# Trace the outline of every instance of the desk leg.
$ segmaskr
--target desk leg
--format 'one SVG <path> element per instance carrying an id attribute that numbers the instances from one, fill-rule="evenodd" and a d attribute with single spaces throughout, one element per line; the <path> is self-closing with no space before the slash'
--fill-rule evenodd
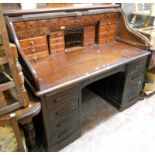
<path id="1" fill-rule="evenodd" d="M 35 151 L 36 149 L 36 145 L 35 134 L 35 130 L 32 122 L 32 118 L 28 118 L 30 119 L 24 121 L 24 122 L 21 123 L 23 127 L 25 137 L 27 146 L 29 151 Z"/>

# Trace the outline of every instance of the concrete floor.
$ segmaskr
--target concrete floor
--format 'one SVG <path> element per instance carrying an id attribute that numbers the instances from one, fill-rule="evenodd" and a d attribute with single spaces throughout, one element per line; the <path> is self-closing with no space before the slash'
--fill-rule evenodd
<path id="1" fill-rule="evenodd" d="M 92 92 L 86 89 L 83 93 L 82 114 L 81 121 L 82 119 L 82 136 L 78 139 L 61 150 L 61 152 L 86 152 L 84 151 L 93 152 L 100 151 L 104 152 L 111 151 L 118 152 L 122 151 L 135 152 L 135 151 L 148 152 L 152 151 L 155 152 L 155 95 L 140 101 L 126 110 L 122 112 L 118 112 L 114 107 Z"/>

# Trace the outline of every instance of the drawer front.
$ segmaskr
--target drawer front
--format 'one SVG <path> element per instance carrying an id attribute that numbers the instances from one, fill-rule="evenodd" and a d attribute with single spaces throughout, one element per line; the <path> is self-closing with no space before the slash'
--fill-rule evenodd
<path id="1" fill-rule="evenodd" d="M 128 83 L 134 83 L 141 80 L 142 78 L 143 80 L 144 71 L 140 70 L 140 71 L 133 74 L 128 77 Z"/>
<path id="2" fill-rule="evenodd" d="M 83 26 L 91 25 L 93 22 L 92 17 L 90 16 L 83 16 L 82 15 L 81 20 Z"/>
<path id="3" fill-rule="evenodd" d="M 64 37 L 64 32 L 62 31 L 58 31 L 56 32 L 52 32 L 50 35 L 50 39 L 61 38 L 59 37 Z"/>
<path id="4" fill-rule="evenodd" d="M 27 38 L 29 38 L 38 37 L 40 33 L 40 30 L 36 28 L 34 29 L 28 29 L 27 32 Z"/>
<path id="5" fill-rule="evenodd" d="M 133 83 L 128 83 L 127 88 L 127 92 L 133 92 L 135 90 L 140 91 L 141 88 L 143 83 L 143 79 L 141 77 L 140 79 L 134 82 L 135 83 L 131 82 Z"/>
<path id="6" fill-rule="evenodd" d="M 50 19 L 49 21 L 50 27 L 50 31 L 53 31 L 61 29 L 59 27 L 59 19 Z"/>
<path id="7" fill-rule="evenodd" d="M 99 29 L 99 33 L 104 32 L 109 30 L 109 26 L 107 25 L 100 25 Z"/>
<path id="8" fill-rule="evenodd" d="M 135 61 L 131 63 L 127 66 L 128 68 L 128 72 L 129 74 L 133 74 L 135 72 L 140 70 L 145 69 L 146 63 L 146 59 L 141 59 L 136 61 Z"/>
<path id="9" fill-rule="evenodd" d="M 99 40 L 99 44 L 104 44 L 112 41 L 115 40 L 115 37 L 113 36 L 109 37 L 100 37 Z"/>
<path id="10" fill-rule="evenodd" d="M 70 136 L 70 134 L 71 134 L 77 130 L 79 129 L 79 123 L 75 122 L 73 123 L 68 126 L 66 126 L 54 134 L 51 134 L 50 139 L 51 144 L 54 144 L 60 141 L 64 140 Z"/>
<path id="11" fill-rule="evenodd" d="M 57 44 L 59 43 L 55 44 L 51 44 L 51 47 L 50 45 L 51 49 L 52 50 L 64 49 L 64 43 L 59 42 L 61 43 Z"/>
<path id="12" fill-rule="evenodd" d="M 95 31 L 95 27 L 94 26 L 90 26 L 88 27 L 84 27 L 84 32 L 89 33 L 94 33 Z"/>
<path id="13" fill-rule="evenodd" d="M 77 110 L 79 105 L 78 104 L 78 98 L 74 98 L 72 99 L 68 100 L 70 99 L 64 101 L 60 104 L 57 106 L 48 108 L 48 117 L 50 121 L 58 119 L 61 117 L 62 117 L 71 112 L 75 110 Z"/>
<path id="14" fill-rule="evenodd" d="M 111 38 L 109 37 L 115 36 L 116 32 L 114 31 L 102 31 L 104 32 L 100 32 L 99 35 L 100 38 L 106 37 Z"/>
<path id="15" fill-rule="evenodd" d="M 134 103 L 134 102 L 139 100 L 140 92 L 141 91 L 134 91 L 129 93 L 128 93 L 125 98 L 125 103 L 132 103 L 130 102 Z"/>
<path id="16" fill-rule="evenodd" d="M 51 48 L 50 53 L 52 54 L 61 53 L 65 51 L 64 48 L 54 49 Z"/>
<path id="17" fill-rule="evenodd" d="M 17 33 L 17 38 L 20 40 L 27 38 L 27 34 L 26 31 L 24 32 L 17 32 L 16 35 Z"/>
<path id="18" fill-rule="evenodd" d="M 16 32 L 25 31 L 26 29 L 26 23 L 24 22 L 20 22 L 12 24 L 14 25 L 14 28 Z"/>
<path id="19" fill-rule="evenodd" d="M 99 14 L 98 16 L 100 21 L 106 22 L 104 21 L 107 19 L 107 15 L 105 14 Z"/>
<path id="20" fill-rule="evenodd" d="M 29 59 L 31 61 L 35 61 L 42 58 L 48 57 L 49 53 L 47 51 L 43 51 L 43 52 L 34 53 L 32 54 L 28 54 L 26 55 L 27 59 Z"/>
<path id="21" fill-rule="evenodd" d="M 41 27 L 39 30 L 39 31 L 38 35 L 41 36 L 46 36 L 50 34 L 50 29 L 47 27 Z"/>
<path id="22" fill-rule="evenodd" d="M 94 45 L 95 41 L 95 27 L 93 26 L 88 26 L 90 27 L 86 27 L 84 28 L 83 39 L 83 46 L 90 46 Z"/>
<path id="23" fill-rule="evenodd" d="M 100 19 L 99 15 L 92 15 L 92 20 L 93 24 L 96 24 Z"/>
<path id="24" fill-rule="evenodd" d="M 90 41 L 88 42 L 84 42 L 83 45 L 84 47 L 89 46 L 93 46 L 94 45 L 94 41 Z"/>
<path id="25" fill-rule="evenodd" d="M 27 21 L 26 23 L 27 29 L 33 29 L 38 28 L 39 21 L 38 23 L 38 21 Z"/>
<path id="26" fill-rule="evenodd" d="M 95 33 L 92 32 L 90 33 L 85 32 L 84 35 L 84 40 L 94 40 L 95 38 Z"/>
<path id="27" fill-rule="evenodd" d="M 59 118 L 59 119 L 49 122 L 49 125 L 48 125 L 50 129 L 53 129 L 49 132 L 52 134 L 56 134 L 57 133 L 64 128 L 69 127 L 71 127 L 73 123 L 79 124 L 79 113 L 76 109 L 76 111 L 74 111 L 64 116 Z"/>
<path id="28" fill-rule="evenodd" d="M 39 24 L 38 24 L 40 28 L 47 27 L 49 27 L 49 24 L 50 20 L 39 20 Z"/>
<path id="29" fill-rule="evenodd" d="M 47 44 L 47 38 L 45 37 L 36 37 L 38 38 L 33 38 L 21 40 L 19 42 L 21 47 L 24 48 L 36 46 L 40 45 Z"/>
<path id="30" fill-rule="evenodd" d="M 81 18 L 79 17 L 68 17 L 66 18 L 61 18 L 60 21 L 60 28 L 63 27 L 67 29 L 81 27 Z"/>
<path id="31" fill-rule="evenodd" d="M 46 45 L 42 45 L 40 46 L 36 46 L 28 48 L 23 49 L 23 51 L 26 55 L 29 54 L 35 54 L 40 52 L 44 52 L 48 53 L 48 46 Z"/>
<path id="32" fill-rule="evenodd" d="M 45 98 L 47 105 L 48 109 L 50 107 L 58 106 L 56 105 L 63 104 L 65 100 L 70 100 L 74 98 L 78 98 L 79 97 L 78 88 L 79 87 L 73 87 L 73 88 L 66 90 L 62 92 L 51 94 L 47 94 L 45 97 Z"/>
<path id="33" fill-rule="evenodd" d="M 63 43 L 64 45 L 64 37 L 59 37 L 55 38 L 51 38 L 50 40 L 50 44 L 62 44 Z"/>

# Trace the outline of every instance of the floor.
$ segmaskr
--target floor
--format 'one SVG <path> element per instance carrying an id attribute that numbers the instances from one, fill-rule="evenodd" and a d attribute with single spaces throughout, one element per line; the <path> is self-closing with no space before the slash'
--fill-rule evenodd
<path id="1" fill-rule="evenodd" d="M 140 101 L 126 110 L 122 112 L 118 112 L 116 109 L 101 98 L 92 92 L 86 89 L 83 93 L 82 116 L 81 118 L 82 122 L 82 136 L 78 139 L 61 150 L 61 152 L 92 152 L 100 151 L 104 152 L 115 151 L 115 152 L 126 151 L 133 152 L 137 151 L 146 152 L 151 151 L 155 152 L 155 95 Z"/>

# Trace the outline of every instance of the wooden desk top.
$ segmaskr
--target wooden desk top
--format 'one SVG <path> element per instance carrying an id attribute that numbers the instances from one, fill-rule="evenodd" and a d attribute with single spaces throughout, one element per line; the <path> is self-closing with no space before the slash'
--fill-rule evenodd
<path id="1" fill-rule="evenodd" d="M 45 59 L 32 63 L 33 66 L 36 71 L 39 81 L 40 92 L 36 95 L 40 95 L 49 92 L 54 91 L 58 89 L 80 81 L 85 80 L 91 77 L 108 70 L 118 66 L 129 62 L 135 59 L 149 54 L 149 52 L 140 49 L 124 44 L 114 41 L 112 42 L 105 45 L 96 45 L 92 47 L 84 48 L 79 49 L 71 52 L 58 54 L 56 55 L 52 55 Z"/>

